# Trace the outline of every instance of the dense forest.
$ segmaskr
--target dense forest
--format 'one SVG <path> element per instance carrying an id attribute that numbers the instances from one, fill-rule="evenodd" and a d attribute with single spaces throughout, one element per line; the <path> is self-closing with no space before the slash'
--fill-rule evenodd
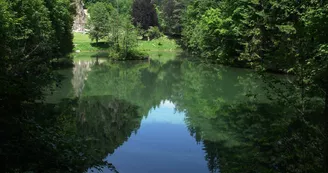
<path id="1" fill-rule="evenodd" d="M 3 172 L 24 172 L 28 171 L 37 172 L 62 172 L 83 171 L 91 165 L 97 164 L 95 160 L 100 163 L 102 159 L 98 158 L 93 159 L 80 154 L 86 147 L 86 143 L 74 133 L 75 129 L 67 125 L 76 120 L 73 114 L 72 106 L 76 105 L 76 101 L 72 100 L 67 100 L 57 105 L 44 103 L 45 92 L 52 92 L 55 85 L 60 85 L 61 77 L 53 71 L 59 68 L 72 67 L 72 59 L 70 55 L 73 48 L 73 35 L 72 30 L 73 20 L 75 13 L 75 6 L 73 1 L 67 0 L 0 0 L 0 61 L 1 65 L 0 80 L 0 99 L 1 131 L 0 154 L 2 159 L 1 168 Z"/>
<path id="2" fill-rule="evenodd" d="M 152 107 L 156 107 L 164 99 L 169 99 L 176 104 L 177 110 L 186 112 L 186 121 L 191 135 L 199 142 L 203 141 L 210 170 L 228 172 L 328 172 L 328 2 L 323 0 L 250 0 L 84 0 L 84 6 L 88 11 L 86 30 L 91 40 L 95 40 L 95 47 L 106 47 L 106 57 L 121 61 L 140 59 L 150 59 L 148 55 L 138 49 L 138 42 L 162 38 L 175 39 L 181 48 L 203 64 L 199 66 L 187 63 L 168 63 L 164 65 L 153 65 L 151 70 L 144 70 L 144 66 L 96 66 L 84 88 L 87 94 L 85 98 L 65 99 L 57 103 L 48 103 L 45 98 L 59 87 L 65 85 L 63 76 L 57 70 L 73 67 L 74 36 L 72 28 L 79 0 L 0 0 L 0 133 L 1 139 L 0 146 L 1 164 L 4 172 L 85 172 L 88 168 L 106 166 L 115 171 L 115 167 L 103 160 L 107 153 L 112 153 L 138 129 L 141 120 Z M 223 65 L 252 69 L 270 90 L 266 93 L 271 103 L 255 103 L 256 93 L 249 95 L 245 102 L 238 104 L 229 102 L 221 88 L 230 87 L 229 80 L 217 85 L 213 85 L 225 71 L 214 72 L 206 67 Z M 291 75 L 293 80 L 278 80 L 269 74 Z M 215 130 L 227 134 L 230 141 L 211 134 Z M 176 76 L 165 73 L 169 71 L 175 71 L 178 67 L 185 73 Z M 111 93 L 103 97 L 93 95 L 107 88 Z M 238 82 L 245 86 L 256 86 L 246 83 L 251 80 L 237 78 Z M 113 82 L 96 85 L 99 77 Z M 234 94 L 238 97 L 244 87 L 240 87 Z M 250 154 L 249 150 L 262 154 L 257 157 Z M 147 95 L 148 99 L 139 101 L 140 95 Z M 223 144 L 238 144 L 238 149 Z M 194 106 L 192 100 L 202 100 Z M 271 138 L 267 140 L 262 137 L 272 134 Z M 155 80 L 147 82 L 144 76 Z M 103 137 L 111 140 L 99 142 Z M 215 104 L 216 109 L 206 109 Z M 162 86 L 172 85 L 171 90 Z M 277 152 L 271 154 L 268 147 Z M 297 126 L 295 132 L 289 129 Z M 119 78 L 115 78 L 114 74 L 120 74 Z M 161 80 L 157 81 L 157 76 L 161 76 Z M 244 122 L 250 126 L 240 125 Z M 103 124 L 105 120 L 111 124 Z M 236 162 L 244 162 L 241 166 Z M 127 102 L 130 98 L 135 101 Z M 125 72 L 121 74 L 117 69 Z M 276 153 L 283 153 L 282 157 Z"/>

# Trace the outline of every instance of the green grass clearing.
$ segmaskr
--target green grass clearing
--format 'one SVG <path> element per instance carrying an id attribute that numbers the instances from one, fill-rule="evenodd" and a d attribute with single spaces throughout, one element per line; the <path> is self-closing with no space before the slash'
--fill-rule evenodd
<path id="1" fill-rule="evenodd" d="M 174 39 L 169 39 L 165 36 L 158 39 L 150 40 L 152 41 L 139 40 L 137 50 L 144 52 L 148 54 L 152 60 L 156 60 L 161 62 L 162 63 L 175 59 L 178 53 L 182 51 L 181 50 Z"/>
<path id="2" fill-rule="evenodd" d="M 179 53 L 181 50 L 176 43 L 175 40 L 169 39 L 166 37 L 161 37 L 161 38 L 148 41 L 142 40 L 138 40 L 138 46 L 135 50 L 146 53 L 154 60 L 158 60 L 164 62 L 174 59 L 178 51 Z M 89 60 L 98 55 L 98 57 L 108 57 L 108 45 L 106 48 L 105 40 L 100 40 L 99 46 L 96 46 L 94 41 L 91 41 L 88 34 L 74 33 L 74 37 L 75 51 L 79 50 L 81 53 L 73 53 L 74 60 Z"/>
<path id="3" fill-rule="evenodd" d="M 169 39 L 165 36 L 158 39 L 156 39 L 149 41 L 140 40 L 138 41 L 138 45 L 137 50 L 144 51 L 144 52 L 159 51 L 168 51 L 172 52 L 173 51 L 177 51 L 179 48 L 175 40 Z"/>
<path id="4" fill-rule="evenodd" d="M 107 46 L 106 45 L 106 40 L 100 40 L 98 46 L 96 46 L 96 42 L 95 41 L 91 41 L 88 34 L 76 33 L 74 33 L 74 37 L 73 41 L 75 45 L 75 46 L 74 50 L 76 51 L 78 50 L 82 52 L 86 52 L 103 51 L 105 50 L 109 47 Z"/>

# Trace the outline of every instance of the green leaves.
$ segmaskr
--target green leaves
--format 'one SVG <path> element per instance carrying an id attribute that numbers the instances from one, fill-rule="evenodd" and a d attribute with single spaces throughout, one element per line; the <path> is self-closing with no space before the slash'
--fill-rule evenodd
<path id="1" fill-rule="evenodd" d="M 44 147 L 43 152 L 51 152 L 58 149 L 59 146 L 54 143 L 59 135 L 53 133 L 54 128 L 46 128 L 35 121 L 36 116 L 46 112 L 42 104 L 45 93 L 45 88 L 52 88 L 53 84 L 58 82 L 59 78 L 53 71 L 55 58 L 66 55 L 72 51 L 72 29 L 73 15 L 68 11 L 70 4 L 70 0 L 0 0 L 0 63 L 1 67 L 0 72 L 0 113 L 2 121 L 0 123 L 2 134 L 8 135 L 5 140 L 1 141 L 1 155 L 9 159 L 4 164 L 8 165 L 3 172 L 23 172 L 37 167 L 43 169 L 38 163 L 48 154 L 40 155 L 41 148 Z M 33 164 L 24 164 L 20 156 L 30 153 L 30 159 L 37 158 Z M 28 151 L 25 149 L 29 146 L 36 147 Z M 52 141 L 47 142 L 48 137 Z M 53 159 L 56 156 L 52 155 Z"/>
<path id="2" fill-rule="evenodd" d="M 132 18 L 134 26 L 136 26 L 140 25 L 142 29 L 146 30 L 149 29 L 150 26 L 158 26 L 158 18 L 155 7 L 152 0 L 134 0 L 132 6 Z"/>
<path id="3" fill-rule="evenodd" d="M 296 28 L 292 25 L 276 25 L 276 26 L 279 30 L 279 31 L 284 33 L 287 34 L 296 34 Z"/>
<path id="4" fill-rule="evenodd" d="M 163 0 L 165 1 L 159 3 L 159 15 L 160 19 L 162 19 L 160 26 L 163 32 L 169 35 L 177 36 L 181 36 L 182 28 L 181 21 L 182 23 L 184 10 L 187 4 L 187 2 L 182 0 Z"/>
<path id="5" fill-rule="evenodd" d="M 49 12 L 49 16 L 51 20 L 52 27 L 54 31 L 53 40 L 52 38 L 53 46 L 53 54 L 56 56 L 66 56 L 70 53 L 72 52 L 73 46 L 73 35 L 72 30 L 73 20 L 73 16 L 76 12 L 67 7 L 71 6 L 71 0 L 55 0 L 57 1 L 49 0 L 45 0 L 45 6 L 48 8 Z"/>
<path id="6" fill-rule="evenodd" d="M 87 23 L 88 21 L 87 25 L 90 30 L 89 33 L 89 35 L 92 40 L 96 40 L 97 44 L 100 39 L 103 39 L 107 37 L 109 32 L 110 32 L 110 15 L 111 11 L 107 11 L 112 8 L 105 8 L 110 5 L 109 4 L 101 2 L 98 2 L 94 4 L 89 8 L 90 18 L 88 18 Z"/>

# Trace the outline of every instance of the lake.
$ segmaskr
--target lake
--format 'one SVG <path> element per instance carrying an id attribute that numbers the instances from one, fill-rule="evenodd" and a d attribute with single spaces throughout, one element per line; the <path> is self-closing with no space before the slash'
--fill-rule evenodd
<path id="1" fill-rule="evenodd" d="M 307 153 L 316 153 L 315 147 L 303 151 L 302 137 L 294 138 L 294 133 L 300 125 L 291 126 L 295 119 L 293 115 L 289 114 L 280 107 L 266 98 L 271 94 L 263 89 L 266 85 L 257 74 L 249 70 L 207 64 L 188 60 L 182 56 L 178 56 L 162 61 L 158 60 L 121 62 L 111 62 L 101 59 L 97 62 L 93 60 L 75 60 L 75 68 L 60 71 L 66 77 L 61 88 L 55 91 L 54 95 L 48 98 L 48 102 L 56 102 L 64 98 L 78 98 L 77 115 L 78 134 L 93 141 L 89 148 L 101 159 L 113 164 L 119 173 L 176 173 L 277 172 L 285 172 L 308 163 L 300 161 L 308 159 Z M 94 168 L 89 168 L 88 172 L 99 172 Z M 109 169 L 103 168 L 102 172 L 113 172 Z M 291 147 L 292 142 L 295 146 Z"/>

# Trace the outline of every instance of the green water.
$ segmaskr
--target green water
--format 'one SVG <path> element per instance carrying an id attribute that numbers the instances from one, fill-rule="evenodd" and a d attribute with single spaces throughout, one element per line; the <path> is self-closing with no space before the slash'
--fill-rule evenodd
<path id="1" fill-rule="evenodd" d="M 62 88 L 56 91 L 54 96 L 47 100 L 54 102 L 58 101 L 62 98 L 78 98 L 77 114 L 78 134 L 95 140 L 90 147 L 100 159 L 104 159 L 115 166 L 120 173 L 196 173 L 220 172 L 225 173 L 236 172 L 287 172 L 307 164 L 300 161 L 307 159 L 306 152 L 315 153 L 314 149 L 303 150 L 298 146 L 302 139 L 294 139 L 290 129 L 293 122 L 295 117 L 280 113 L 281 109 L 275 104 L 270 104 L 263 88 L 266 84 L 251 70 L 232 68 L 189 61 L 184 56 L 163 61 L 150 60 L 146 61 L 120 62 L 110 62 L 103 60 L 97 63 L 92 60 L 76 60 L 74 69 L 60 71 L 67 77 L 63 82 Z M 103 168 L 103 172 L 110 172 L 110 170 Z M 292 142 L 297 147 L 289 147 Z M 98 170 L 90 168 L 89 172 Z M 256 97 L 251 96 L 256 93 Z"/>

